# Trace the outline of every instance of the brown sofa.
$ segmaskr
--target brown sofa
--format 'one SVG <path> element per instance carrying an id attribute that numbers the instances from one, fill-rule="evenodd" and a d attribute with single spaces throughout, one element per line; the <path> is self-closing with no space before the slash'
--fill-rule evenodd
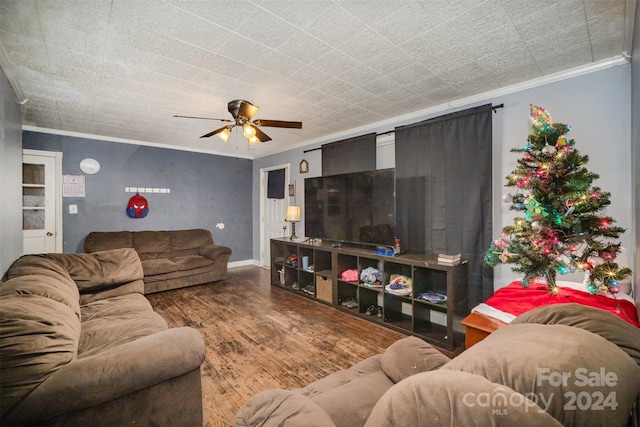
<path id="1" fill-rule="evenodd" d="M 0 424 L 4 426 L 200 426 L 204 424 L 200 367 L 205 357 L 204 341 L 197 330 L 186 327 L 168 329 L 163 318 L 155 312 L 143 294 L 142 268 L 139 258 L 133 249 L 121 249 L 90 254 L 52 254 L 23 256 L 12 264 L 0 285 Z"/>
<path id="2" fill-rule="evenodd" d="M 417 338 L 411 337 L 397 341 L 382 354 L 367 359 L 346 370 L 342 370 L 296 390 L 265 390 L 253 397 L 237 414 L 236 425 L 265 427 L 286 425 L 371 427 L 386 426 L 456 426 L 470 425 L 517 426 L 619 426 L 638 425 L 637 403 L 640 392 L 640 329 L 603 310 L 576 304 L 559 304 L 534 310 L 524 314 L 451 360 Z"/>
<path id="3" fill-rule="evenodd" d="M 155 231 L 132 231 L 92 232 L 87 235 L 84 244 L 84 250 L 88 253 L 120 248 L 133 248 L 138 254 L 142 262 L 144 273 L 144 293 L 146 294 L 223 280 L 227 278 L 227 265 L 232 250 L 228 247 L 214 244 L 210 231 L 203 229 L 191 229 L 189 230 Z"/>

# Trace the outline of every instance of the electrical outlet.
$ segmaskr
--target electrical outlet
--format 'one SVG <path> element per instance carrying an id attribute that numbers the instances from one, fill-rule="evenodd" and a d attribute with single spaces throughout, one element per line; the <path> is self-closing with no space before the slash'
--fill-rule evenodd
<path id="1" fill-rule="evenodd" d="M 69 214 L 77 214 L 78 212 L 77 205 L 73 204 L 71 205 L 69 205 Z"/>

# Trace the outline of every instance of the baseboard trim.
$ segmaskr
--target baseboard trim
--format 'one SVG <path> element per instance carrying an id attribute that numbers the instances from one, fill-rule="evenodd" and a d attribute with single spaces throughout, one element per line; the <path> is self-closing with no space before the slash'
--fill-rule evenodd
<path id="1" fill-rule="evenodd" d="M 228 268 L 233 268 L 247 266 L 251 266 L 258 265 L 255 260 L 251 259 L 239 261 L 229 262 L 228 264 Z"/>

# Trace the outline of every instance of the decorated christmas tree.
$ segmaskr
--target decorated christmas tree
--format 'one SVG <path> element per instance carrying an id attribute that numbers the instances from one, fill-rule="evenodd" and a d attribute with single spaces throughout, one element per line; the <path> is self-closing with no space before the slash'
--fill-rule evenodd
<path id="1" fill-rule="evenodd" d="M 532 105 L 530 113 L 533 124 L 527 143 L 523 148 L 513 148 L 511 152 L 521 153 L 516 169 L 508 176 L 506 186 L 516 188 L 515 195 L 510 192 L 503 197 L 503 202 L 511 204 L 510 209 L 524 212 L 524 217 L 515 218 L 513 225 L 504 226 L 500 238 L 491 244 L 485 255 L 486 262 L 493 267 L 500 263 L 513 264 L 512 271 L 524 274 L 522 282 L 526 288 L 534 278 L 545 278 L 550 293 L 557 294 L 556 276 L 579 271 L 585 272 L 585 280 L 588 290 L 593 294 L 603 290 L 616 294 L 619 290 L 618 282 L 632 274 L 629 268 L 620 268 L 614 261 L 620 250 L 620 243 L 615 240 L 624 232 L 623 228 L 614 225 L 614 219 L 601 213 L 610 203 L 610 194 L 591 184 L 600 177 L 586 168 L 588 156 L 582 155 L 574 148 L 575 142 L 566 135 L 570 128 L 567 124 L 554 123 L 547 110 Z"/>

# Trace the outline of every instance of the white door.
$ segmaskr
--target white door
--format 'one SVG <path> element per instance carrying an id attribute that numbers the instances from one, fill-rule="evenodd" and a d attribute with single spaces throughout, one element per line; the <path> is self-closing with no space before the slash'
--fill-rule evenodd
<path id="1" fill-rule="evenodd" d="M 262 169 L 261 170 L 261 183 L 260 187 L 261 213 L 261 250 L 260 265 L 270 267 L 270 238 L 279 238 L 290 234 L 290 230 L 291 224 L 285 221 L 286 211 L 288 204 L 288 190 L 285 188 L 285 199 L 271 199 L 267 198 L 267 182 L 268 172 L 272 170 L 285 169 L 285 187 L 289 182 L 289 164 Z M 286 231 L 282 228 L 286 226 Z"/>
<path id="2" fill-rule="evenodd" d="M 59 186 L 59 178 L 61 167 L 61 153 L 30 150 L 23 150 L 23 157 L 22 203 L 23 221 L 23 254 L 62 252 L 61 205 L 61 196 Z"/>

